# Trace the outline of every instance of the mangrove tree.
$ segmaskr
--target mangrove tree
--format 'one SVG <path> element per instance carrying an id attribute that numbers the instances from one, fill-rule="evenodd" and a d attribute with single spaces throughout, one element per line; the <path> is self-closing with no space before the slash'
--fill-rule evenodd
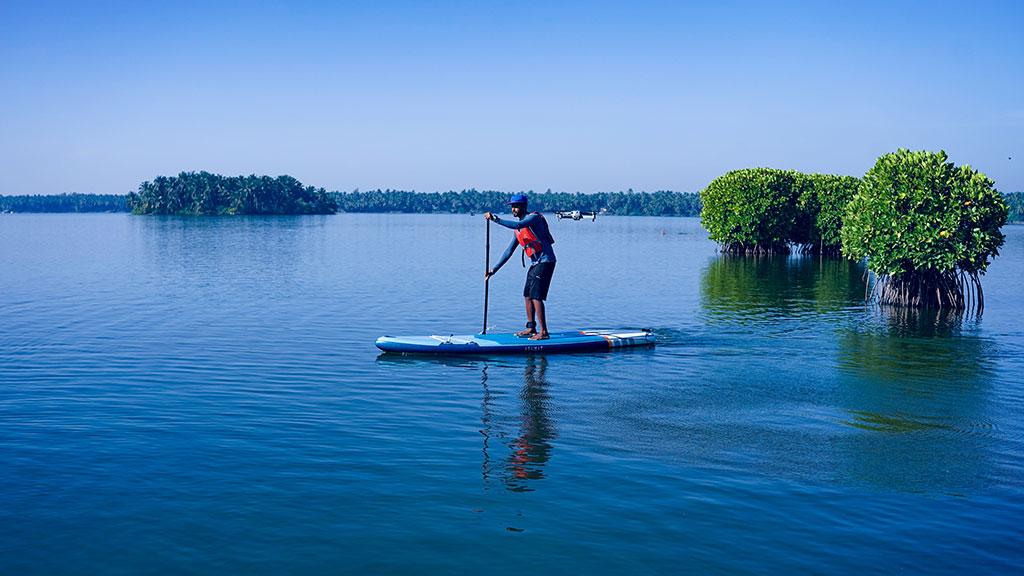
<path id="1" fill-rule="evenodd" d="M 1007 207 L 1003 196 L 996 191 L 992 180 L 968 166 L 955 166 L 944 152 L 900 150 L 881 156 L 867 174 L 846 209 L 841 235 L 843 253 L 854 259 L 866 258 L 868 267 L 874 275 L 872 293 L 880 304 L 925 308 L 982 309 L 984 301 L 980 277 L 1005 240 L 1000 228 L 1007 220 Z"/>

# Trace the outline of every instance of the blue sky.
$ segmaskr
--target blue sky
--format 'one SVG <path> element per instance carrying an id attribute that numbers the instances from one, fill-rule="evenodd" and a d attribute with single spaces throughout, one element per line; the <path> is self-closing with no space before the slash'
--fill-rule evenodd
<path id="1" fill-rule="evenodd" d="M 125 193 L 157 175 L 200 169 L 226 174 L 287 174 L 332 190 L 395 188 L 426 191 L 460 189 L 603 191 L 628 189 L 697 191 L 725 171 L 754 165 L 861 176 L 880 154 L 899 148 L 946 150 L 957 164 L 969 164 L 992 177 L 1001 191 L 1024 191 L 1024 2 L 337 2 L 0 2 L 0 194 Z"/>

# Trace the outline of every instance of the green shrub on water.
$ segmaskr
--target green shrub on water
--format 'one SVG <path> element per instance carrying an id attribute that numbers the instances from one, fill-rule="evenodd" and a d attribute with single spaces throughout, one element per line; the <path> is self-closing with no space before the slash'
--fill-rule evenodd
<path id="1" fill-rule="evenodd" d="M 881 156 L 864 177 L 861 185 L 846 209 L 841 234 L 843 254 L 855 259 L 867 258 L 869 269 L 875 274 L 874 295 L 881 304 L 928 308 L 983 308 L 983 294 L 979 278 L 1004 241 L 1000 228 L 1007 220 L 1007 207 L 1003 197 L 985 175 L 967 166 L 955 166 L 944 152 L 900 150 Z"/>
<path id="2" fill-rule="evenodd" d="M 857 177 L 825 174 L 801 174 L 802 181 L 799 203 L 804 215 L 797 224 L 806 228 L 794 234 L 793 241 L 803 245 L 803 251 L 833 255 L 839 255 L 841 246 L 840 234 L 847 205 L 856 193 L 861 181 Z"/>
<path id="3" fill-rule="evenodd" d="M 802 212 L 798 205 L 799 197 L 798 172 L 764 168 L 754 168 L 731 171 L 715 179 L 701 193 L 702 206 L 701 221 L 712 240 L 719 243 L 725 252 L 761 254 L 766 253 L 787 253 Z"/>
<path id="4" fill-rule="evenodd" d="M 716 179 L 701 194 L 703 208 L 701 213 L 702 223 L 709 231 L 711 239 L 721 244 L 724 252 L 739 253 L 787 253 L 792 245 L 800 246 L 801 251 L 836 255 L 840 254 L 842 215 L 861 181 L 856 177 L 821 174 L 803 174 L 799 172 L 762 168 L 732 171 Z"/>

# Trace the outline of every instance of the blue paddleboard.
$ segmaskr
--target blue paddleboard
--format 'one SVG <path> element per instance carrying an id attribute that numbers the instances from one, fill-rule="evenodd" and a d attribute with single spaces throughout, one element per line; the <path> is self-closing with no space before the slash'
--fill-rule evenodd
<path id="1" fill-rule="evenodd" d="M 383 351 L 397 353 L 442 354 L 500 354 L 598 352 L 624 347 L 651 346 L 655 344 L 655 335 L 649 331 L 578 330 L 574 331 L 551 333 L 549 338 L 544 340 L 532 340 L 509 333 L 466 335 L 397 336 L 383 336 L 377 339 L 376 346 Z"/>

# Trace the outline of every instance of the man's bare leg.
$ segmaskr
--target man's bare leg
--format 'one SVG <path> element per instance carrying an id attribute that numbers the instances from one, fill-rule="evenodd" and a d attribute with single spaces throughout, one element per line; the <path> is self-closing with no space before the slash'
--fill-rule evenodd
<path id="1" fill-rule="evenodd" d="M 549 335 L 546 323 L 546 314 L 544 301 L 534 299 L 536 300 L 532 300 L 533 309 L 535 310 L 537 319 L 538 332 L 531 337 L 531 339 L 540 340 L 549 338 Z"/>
<path id="2" fill-rule="evenodd" d="M 527 328 L 521 331 L 516 333 L 517 336 L 526 337 L 536 334 L 535 325 L 536 327 L 535 316 L 535 301 L 527 297 L 524 298 L 526 315 L 527 317 Z"/>

